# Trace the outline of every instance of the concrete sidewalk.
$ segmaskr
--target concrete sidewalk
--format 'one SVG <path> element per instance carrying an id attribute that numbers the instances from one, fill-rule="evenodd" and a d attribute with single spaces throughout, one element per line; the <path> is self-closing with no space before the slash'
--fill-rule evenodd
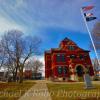
<path id="1" fill-rule="evenodd" d="M 22 96 L 19 100 L 52 100 L 48 91 L 48 89 L 45 82 L 41 83 L 43 82 L 37 82 L 37 84 L 36 84 Z"/>

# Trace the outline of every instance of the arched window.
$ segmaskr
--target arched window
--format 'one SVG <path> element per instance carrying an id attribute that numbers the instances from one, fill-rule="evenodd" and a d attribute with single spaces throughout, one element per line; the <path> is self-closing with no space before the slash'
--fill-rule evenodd
<path id="1" fill-rule="evenodd" d="M 63 68 L 63 73 L 66 74 L 68 73 L 68 69 L 65 65 Z"/>
<path id="2" fill-rule="evenodd" d="M 58 66 L 58 73 L 61 74 L 62 74 L 62 70 L 63 71 L 61 66 Z"/>

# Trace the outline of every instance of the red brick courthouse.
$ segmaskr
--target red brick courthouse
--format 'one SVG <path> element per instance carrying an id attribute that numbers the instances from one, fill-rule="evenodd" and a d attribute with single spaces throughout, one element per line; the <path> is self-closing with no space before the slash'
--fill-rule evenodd
<path id="1" fill-rule="evenodd" d="M 80 81 L 80 79 L 83 79 L 83 75 L 86 73 L 89 73 L 91 77 L 92 75 L 93 77 L 94 73 L 91 61 L 89 54 L 90 51 L 81 49 L 82 48 L 78 47 L 76 43 L 75 43 L 71 40 L 67 38 L 63 39 L 59 45 L 59 48 L 52 48 L 51 50 L 45 51 L 45 78 L 48 79 L 60 81 L 66 81 L 70 80 L 75 81 Z"/>

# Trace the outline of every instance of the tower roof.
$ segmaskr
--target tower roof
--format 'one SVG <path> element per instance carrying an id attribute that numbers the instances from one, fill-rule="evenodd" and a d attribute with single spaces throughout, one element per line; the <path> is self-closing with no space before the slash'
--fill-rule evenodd
<path id="1" fill-rule="evenodd" d="M 66 36 L 63 40 L 63 41 L 75 43 L 74 44 L 76 43 L 74 42 L 68 38 Z"/>
<path id="2" fill-rule="evenodd" d="M 70 39 L 66 37 L 62 40 L 67 41 L 71 40 Z"/>
<path id="3" fill-rule="evenodd" d="M 61 44 L 66 45 L 75 45 L 77 44 L 68 38 L 66 37 L 61 41 L 60 46 Z"/>

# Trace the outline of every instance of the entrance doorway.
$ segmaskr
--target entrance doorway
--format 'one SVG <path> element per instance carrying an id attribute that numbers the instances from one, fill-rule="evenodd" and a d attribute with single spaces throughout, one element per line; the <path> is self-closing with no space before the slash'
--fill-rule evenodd
<path id="1" fill-rule="evenodd" d="M 65 79 L 67 78 L 63 77 L 63 81 L 65 81 Z"/>
<path id="2" fill-rule="evenodd" d="M 84 79 L 83 80 L 84 69 L 82 65 L 78 65 L 76 68 L 76 72 L 78 77 L 77 76 L 78 80 L 79 81 L 83 81 Z"/>
<path id="3" fill-rule="evenodd" d="M 76 68 L 76 72 L 78 76 L 79 77 L 83 77 L 84 71 L 83 67 L 80 65 L 79 64 Z"/>

